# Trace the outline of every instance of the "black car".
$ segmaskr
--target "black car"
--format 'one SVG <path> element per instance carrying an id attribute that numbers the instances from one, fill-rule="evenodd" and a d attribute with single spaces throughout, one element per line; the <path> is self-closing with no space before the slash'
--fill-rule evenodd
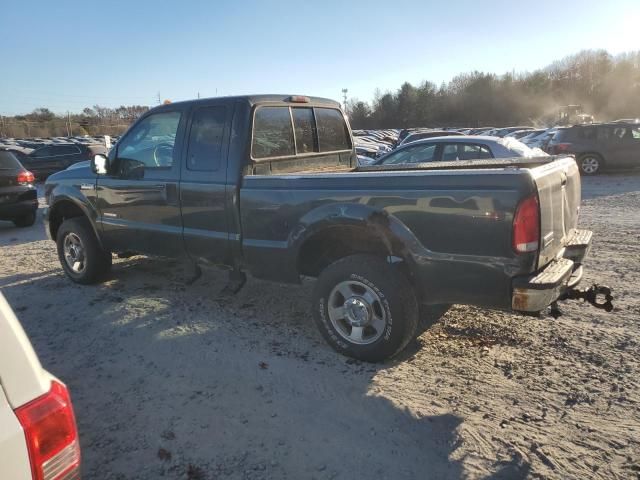
<path id="1" fill-rule="evenodd" d="M 0 150 L 0 220 L 7 220 L 12 221 L 17 227 L 26 227 L 31 226 L 35 222 L 38 205 L 36 188 L 34 185 L 34 175 L 30 171 L 26 170 L 13 153 L 5 150 Z"/>
<path id="2" fill-rule="evenodd" d="M 101 145 L 86 145 L 70 143 L 66 144 L 50 144 L 38 148 L 21 159 L 22 163 L 35 175 L 37 179 L 44 179 L 52 174 L 65 169 L 71 165 L 82 161 L 89 160 L 97 154 L 106 154 L 106 148 Z"/>
<path id="3" fill-rule="evenodd" d="M 591 175 L 599 173 L 603 170 L 621 168 L 631 168 L 640 166 L 640 125 L 635 123 L 622 123 L 613 122 L 600 124 L 578 125 L 558 131 L 549 143 L 548 149 L 550 154 L 574 154 L 582 174 Z"/>

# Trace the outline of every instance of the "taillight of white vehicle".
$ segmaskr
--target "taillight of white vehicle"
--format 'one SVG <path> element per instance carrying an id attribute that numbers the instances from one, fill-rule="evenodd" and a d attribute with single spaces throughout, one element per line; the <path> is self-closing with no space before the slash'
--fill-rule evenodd
<path id="1" fill-rule="evenodd" d="M 513 222 L 512 243 L 513 248 L 516 253 L 524 253 L 535 252 L 539 248 L 540 238 L 540 212 L 538 198 L 535 194 L 521 201 L 516 210 Z"/>
<path id="2" fill-rule="evenodd" d="M 44 395 L 16 409 L 15 413 L 25 433 L 32 471 L 34 480 L 71 480 L 80 478 L 80 450 L 76 425 L 72 406 L 67 387 L 53 380 L 50 391 Z"/>

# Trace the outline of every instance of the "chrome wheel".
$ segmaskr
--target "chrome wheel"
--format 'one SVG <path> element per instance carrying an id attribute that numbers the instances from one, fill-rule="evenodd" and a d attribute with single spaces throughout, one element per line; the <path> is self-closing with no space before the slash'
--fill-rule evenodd
<path id="1" fill-rule="evenodd" d="M 346 340 L 352 343 L 364 345 L 373 343 L 383 335 L 387 322 L 387 314 L 379 295 L 369 286 L 361 282 L 349 280 L 340 283 L 334 287 L 329 296 L 328 303 L 328 313 L 330 321 L 337 332 Z"/>
<path id="2" fill-rule="evenodd" d="M 73 272 L 78 274 L 83 273 L 86 267 L 86 260 L 85 249 L 79 236 L 71 232 L 65 236 L 63 245 L 64 251 L 64 257 L 68 266 Z"/>
<path id="3" fill-rule="evenodd" d="M 598 158 L 593 156 L 587 156 L 582 158 L 581 163 L 581 168 L 583 172 L 590 175 L 595 173 L 599 170 L 600 162 Z"/>

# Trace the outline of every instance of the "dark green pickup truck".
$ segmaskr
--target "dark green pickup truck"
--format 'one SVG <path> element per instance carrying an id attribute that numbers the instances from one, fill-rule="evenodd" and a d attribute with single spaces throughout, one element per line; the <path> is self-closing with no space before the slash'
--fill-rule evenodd
<path id="1" fill-rule="evenodd" d="M 572 157 L 457 162 L 358 168 L 349 126 L 337 102 L 314 97 L 263 95 L 196 100 L 159 106 L 138 119 L 106 157 L 97 156 L 89 167 L 60 172 L 48 178 L 46 185 L 48 231 L 57 244 L 61 264 L 72 281 L 91 284 L 104 276 L 111 264 L 112 253 L 131 252 L 186 259 L 195 264 L 209 263 L 228 267 L 236 289 L 242 285 L 245 271 L 258 278 L 294 283 L 305 276 L 317 278 L 311 310 L 324 337 L 339 352 L 369 361 L 383 360 L 399 352 L 415 336 L 421 306 L 460 303 L 531 313 L 541 312 L 576 286 L 582 276 L 582 262 L 591 244 L 591 232 L 577 229 L 581 179 Z"/>

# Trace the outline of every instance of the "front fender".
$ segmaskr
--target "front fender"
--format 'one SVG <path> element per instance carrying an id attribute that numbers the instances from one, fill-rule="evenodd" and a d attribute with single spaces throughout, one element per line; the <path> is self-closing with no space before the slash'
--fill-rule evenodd
<path id="1" fill-rule="evenodd" d="M 68 185 L 56 185 L 48 194 L 48 198 L 49 206 L 46 212 L 45 219 L 47 223 L 50 236 L 55 241 L 57 231 L 62 219 L 66 216 L 78 216 L 79 212 L 86 217 L 87 217 L 93 229 L 97 239 L 101 244 L 101 237 L 97 226 L 98 212 L 94 204 L 78 188 Z"/>

